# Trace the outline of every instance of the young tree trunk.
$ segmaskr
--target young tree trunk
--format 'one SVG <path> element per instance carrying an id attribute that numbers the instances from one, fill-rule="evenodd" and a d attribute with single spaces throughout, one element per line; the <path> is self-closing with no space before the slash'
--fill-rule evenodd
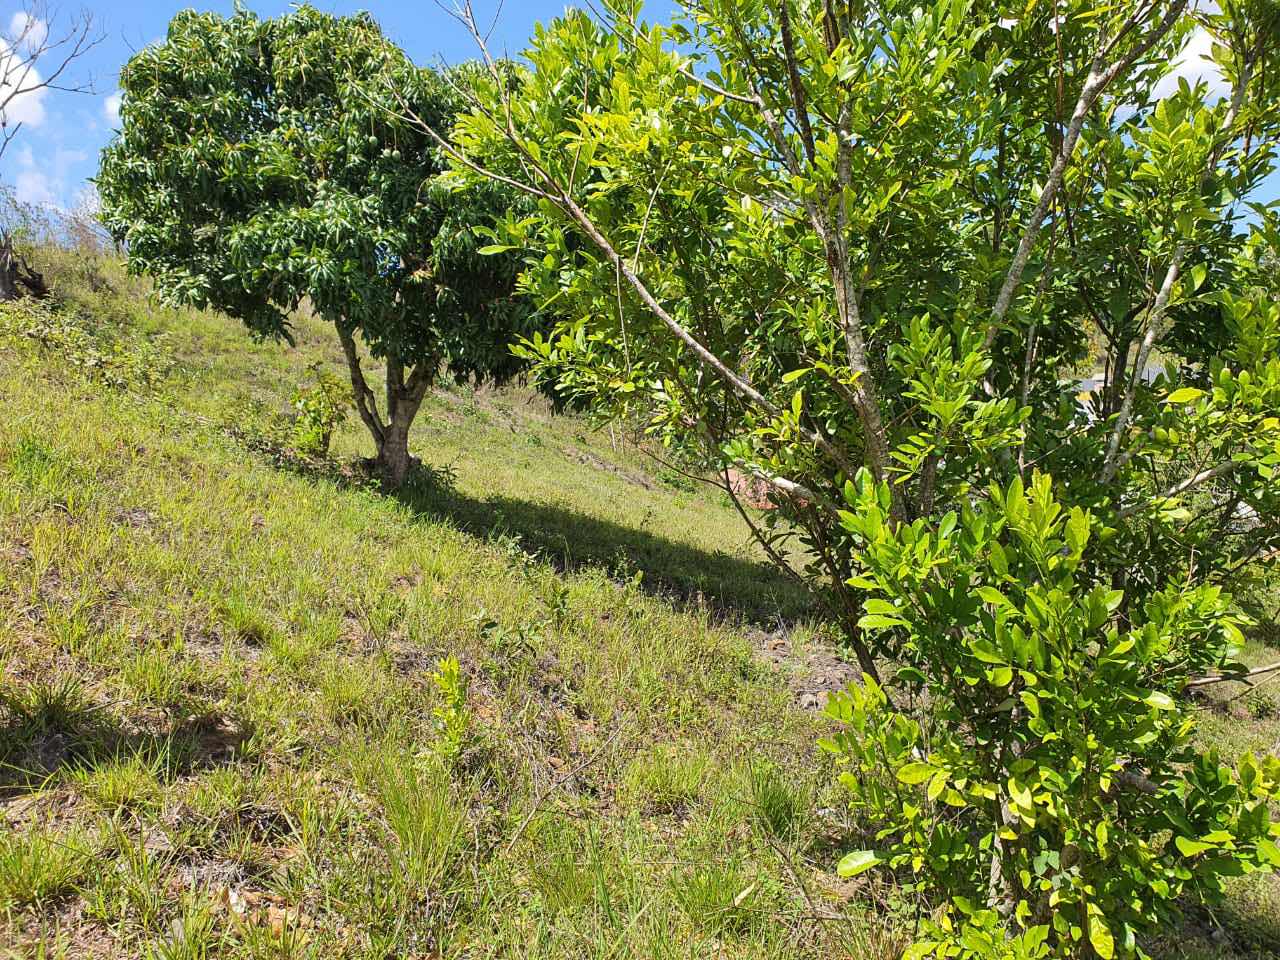
<path id="1" fill-rule="evenodd" d="M 375 396 L 364 377 L 359 354 L 352 334 L 343 332 L 339 324 L 339 334 L 348 364 L 356 409 L 374 441 L 377 452 L 372 462 L 382 480 L 384 490 L 393 491 L 400 489 L 407 481 L 413 462 L 408 446 L 409 432 L 430 383 L 430 364 L 418 364 L 406 378 L 403 361 L 391 356 L 387 361 L 386 396 L 386 421 L 380 414 Z"/>
<path id="2" fill-rule="evenodd" d="M 402 430 L 392 424 L 385 434 L 376 459 L 377 469 L 382 478 L 385 490 L 399 490 L 407 480 L 412 464 L 408 446 L 408 433 L 407 426 Z"/>
<path id="3" fill-rule="evenodd" d="M 5 234 L 0 242 L 0 302 L 7 302 L 15 300 L 21 295 L 18 288 L 19 264 L 18 258 L 13 248 L 12 238 Z"/>

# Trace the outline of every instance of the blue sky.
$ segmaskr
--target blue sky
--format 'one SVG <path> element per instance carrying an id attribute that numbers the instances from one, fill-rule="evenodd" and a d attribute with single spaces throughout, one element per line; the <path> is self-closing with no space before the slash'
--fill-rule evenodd
<path id="1" fill-rule="evenodd" d="M 0 160 L 0 182 L 16 187 L 21 199 L 73 207 L 96 171 L 99 152 L 111 136 L 118 102 L 116 83 L 119 69 L 134 51 L 164 36 L 169 19 L 178 10 L 190 5 L 176 0 L 84 0 L 105 39 L 78 65 L 81 77 L 92 76 L 96 91 L 91 95 L 51 91 L 37 101 L 28 100 L 20 106 L 26 124 Z M 366 8 L 377 18 L 387 35 L 401 45 L 418 63 L 455 62 L 475 55 L 475 45 L 463 27 L 431 0 L 313 0 L 316 6 L 335 13 L 349 13 Z M 499 12 L 491 42 L 495 52 L 516 52 L 522 49 L 535 23 L 558 15 L 571 0 L 473 0 L 478 17 L 486 23 Z M 1205 70 L 1194 38 L 1178 66 L 1180 72 L 1193 77 Z M 265 17 L 287 11 L 289 0 L 248 0 L 246 6 Z M 8 0 L 0 5 L 0 31 L 12 30 L 21 5 Z M 1280 197 L 1280 174 L 1272 175 L 1257 199 L 1270 200 Z M 234 0 L 203 0 L 197 6 L 230 14 Z M 675 0 L 651 0 L 647 8 L 655 17 L 668 13 Z M 63 20 L 76 9 L 72 1 L 61 5 Z"/>
<path id="2" fill-rule="evenodd" d="M 17 187 L 20 198 L 68 207 L 74 205 L 97 168 L 99 150 L 108 142 L 115 123 L 117 79 L 120 68 L 136 50 L 163 37 L 172 14 L 190 6 L 231 14 L 233 0 L 197 0 L 195 4 L 169 0 L 81 0 L 92 14 L 105 39 L 80 63 L 79 77 L 92 76 L 96 92 L 90 95 L 51 91 L 37 103 L 24 103 L 20 112 L 26 123 L 0 160 L 0 182 Z M 431 0 L 313 0 L 313 5 L 336 14 L 368 10 L 377 18 L 385 33 L 403 47 L 418 63 L 465 60 L 475 54 L 475 46 L 465 29 Z M 550 19 L 564 10 L 569 0 L 508 0 L 502 5 L 491 41 L 494 50 L 516 52 L 522 49 L 536 21 Z M 290 7 L 288 0 L 250 0 L 244 5 L 264 16 L 280 14 Z M 497 0 L 473 0 L 478 19 L 487 25 L 499 7 Z M 0 4 L 0 32 L 10 28 L 21 4 L 8 2 Z M 60 4 L 63 25 L 78 8 L 74 0 Z"/>

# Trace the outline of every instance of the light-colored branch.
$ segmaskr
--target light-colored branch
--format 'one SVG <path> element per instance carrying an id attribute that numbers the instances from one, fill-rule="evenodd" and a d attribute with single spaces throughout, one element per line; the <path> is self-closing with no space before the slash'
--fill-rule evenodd
<path id="1" fill-rule="evenodd" d="M 1165 314 L 1189 247 L 1187 240 L 1182 240 L 1176 245 L 1160 289 L 1146 319 L 1147 328 L 1135 359 L 1132 374 L 1110 436 L 1100 478 L 1105 484 L 1114 479 L 1120 467 L 1120 445 L 1132 414 L 1136 395 L 1152 349 L 1166 331 Z M 1223 151 L 1231 141 L 1234 128 L 1242 108 L 1250 76 L 1250 64 L 1246 59 L 1232 95 L 1232 101 L 1223 122 L 1222 137 L 1210 153 L 1201 181 L 1202 188 L 1209 183 Z"/>
<path id="2" fill-rule="evenodd" d="M 793 498 L 801 499 L 820 506 L 834 517 L 839 519 L 839 509 L 826 497 L 799 483 L 780 476 L 772 475 L 744 463 L 740 465 L 745 467 L 751 477 Z"/>
<path id="3" fill-rule="evenodd" d="M 1169 499 L 1180 495 L 1213 479 L 1229 475 L 1239 466 L 1237 461 L 1229 460 L 1188 477 L 1153 497 L 1127 506 L 1120 510 L 1118 516 L 1122 519 L 1126 519 L 1146 509 L 1157 501 Z"/>
<path id="4" fill-rule="evenodd" d="M 518 150 L 542 184 L 541 188 L 523 184 L 490 171 L 466 156 L 422 118 L 415 115 L 400 98 L 405 115 L 415 122 L 447 155 L 479 174 L 549 200 L 570 218 L 615 268 L 640 299 L 649 312 L 665 325 L 697 358 L 740 396 L 775 418 L 782 416 L 782 411 L 707 347 L 662 306 L 644 282 L 590 217 L 556 179 L 526 149 L 508 114 L 505 134 L 509 143 Z M 855 471 L 846 454 L 829 437 L 799 424 L 799 433 L 824 452 L 850 477 Z M 501 78 L 483 37 L 476 27 L 469 3 L 463 4 L 460 14 L 480 49 L 492 77 L 501 85 Z"/>
<path id="5" fill-rule="evenodd" d="M 993 343 L 999 327 L 1011 306 L 1044 221 L 1061 184 L 1088 115 L 1105 89 L 1124 71 L 1168 33 L 1185 10 L 1187 0 L 1175 0 L 1161 20 L 1123 56 L 1108 65 L 1105 59 L 1122 36 L 1130 31 L 1149 8 L 1143 4 L 1127 18 L 1115 35 L 1098 51 L 1077 102 L 1062 143 L 1018 246 L 994 305 L 986 340 L 988 347 Z"/>
<path id="6" fill-rule="evenodd" d="M 1162 333 L 1162 321 L 1176 283 L 1180 275 L 1181 265 L 1186 252 L 1186 242 L 1180 242 L 1175 249 L 1163 282 L 1148 315 L 1148 326 L 1136 356 L 1129 385 L 1126 389 L 1121 407 L 1109 438 L 1101 476 L 1103 483 L 1111 482 L 1120 467 L 1118 456 L 1124 432 L 1131 417 L 1139 383 L 1143 375 L 1152 349 Z"/>
<path id="7" fill-rule="evenodd" d="M 20 121 L 10 124 L 7 115 L 19 98 L 49 90 L 77 93 L 93 93 L 94 87 L 92 78 L 68 83 L 61 80 L 69 68 L 102 42 L 104 35 L 98 30 L 92 14 L 86 11 L 70 19 L 60 32 L 54 23 L 58 13 L 40 0 L 24 5 L 18 12 L 24 16 L 21 29 L 12 35 L 0 34 L 0 110 L 0 157 L 24 124 Z"/>
<path id="8" fill-rule="evenodd" d="M 1189 689 L 1197 688 L 1224 682 L 1246 682 L 1255 677 L 1280 671 L 1280 661 L 1263 667 L 1256 668 L 1240 675 L 1218 675 L 1201 678 L 1191 681 L 1185 686 Z"/>

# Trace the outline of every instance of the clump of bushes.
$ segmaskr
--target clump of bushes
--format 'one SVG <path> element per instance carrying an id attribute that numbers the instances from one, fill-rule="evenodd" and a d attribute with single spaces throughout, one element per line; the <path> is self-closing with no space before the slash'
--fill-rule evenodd
<path id="1" fill-rule="evenodd" d="M 148 337 L 126 327 L 105 323 L 72 305 L 52 299 L 24 299 L 0 303 L 0 339 L 17 346 L 28 346 L 58 360 L 84 377 L 114 389 L 147 392 L 155 390 L 172 370 L 173 361 L 162 336 Z"/>
<path id="2" fill-rule="evenodd" d="M 313 380 L 310 385 L 300 386 L 295 390 L 292 400 L 295 416 L 290 437 L 290 445 L 300 456 L 327 458 L 334 431 L 344 423 L 353 407 L 353 398 L 350 385 L 322 368 L 318 361 L 308 368 Z"/>

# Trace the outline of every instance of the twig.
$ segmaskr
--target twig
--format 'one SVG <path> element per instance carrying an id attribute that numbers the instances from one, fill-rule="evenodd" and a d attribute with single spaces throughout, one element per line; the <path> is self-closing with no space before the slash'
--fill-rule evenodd
<path id="1" fill-rule="evenodd" d="M 509 855 L 523 833 L 537 815 L 546 799 L 554 792 L 575 776 L 595 763 L 603 755 L 605 751 L 621 733 L 622 727 L 618 726 L 598 749 L 584 760 L 556 779 L 538 795 L 531 810 L 513 833 L 503 853 Z"/>
<path id="2" fill-rule="evenodd" d="M 1201 687 L 1223 682 L 1247 682 L 1254 677 L 1280 671 L 1280 661 L 1266 666 L 1257 668 L 1240 675 L 1218 675 L 1200 678 L 1189 682 L 1185 687 L 1188 689 Z"/>

